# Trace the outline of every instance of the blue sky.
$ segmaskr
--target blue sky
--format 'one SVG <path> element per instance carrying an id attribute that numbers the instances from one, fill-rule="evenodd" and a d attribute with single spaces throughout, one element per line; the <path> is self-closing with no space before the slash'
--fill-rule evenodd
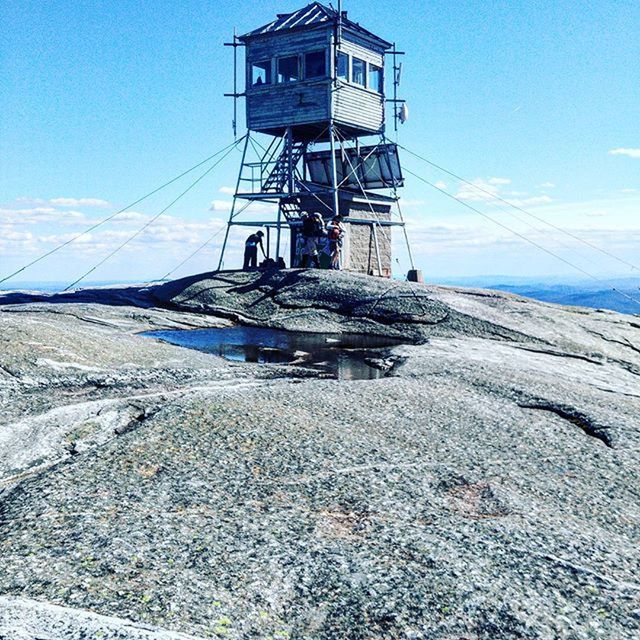
<path id="1" fill-rule="evenodd" d="M 405 49 L 403 93 L 410 105 L 411 119 L 401 130 L 400 142 L 460 175 L 634 264 L 640 263 L 640 3 L 635 0 L 442 1 L 389 3 L 378 0 L 345 0 L 350 17 Z M 0 16 L 0 273 L 4 275 L 231 142 L 231 102 L 221 95 L 232 88 L 232 53 L 222 45 L 236 26 L 240 34 L 269 21 L 278 13 L 298 9 L 304 2 L 194 1 L 145 3 L 122 0 L 116 3 L 18 0 L 3 4 Z M 417 262 L 429 279 L 492 273 L 516 275 L 581 274 L 409 176 L 403 198 Z M 239 158 L 237 152 L 118 256 L 93 274 L 93 279 L 145 279 L 163 276 L 224 224 Z M 403 160 L 408 168 L 598 277 L 639 273 L 543 226 L 492 203 L 466 186 L 404 154 Z M 19 276 L 23 280 L 73 280 L 161 210 L 188 184 L 188 179 L 136 207 L 132 212 Z M 218 241 L 174 275 L 210 269 L 217 261 Z M 238 260 L 240 236 L 236 236 L 227 266 Z M 399 244 L 397 270 L 403 273 L 408 263 Z"/>

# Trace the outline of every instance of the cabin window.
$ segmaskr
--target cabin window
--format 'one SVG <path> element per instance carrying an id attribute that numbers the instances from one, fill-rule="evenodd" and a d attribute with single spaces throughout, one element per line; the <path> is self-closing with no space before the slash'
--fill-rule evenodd
<path id="1" fill-rule="evenodd" d="M 368 88 L 379 93 L 383 93 L 383 79 L 382 68 L 372 64 L 369 64 L 368 81 Z"/>
<path id="2" fill-rule="evenodd" d="M 358 58 L 353 57 L 352 62 L 352 79 L 353 83 L 360 85 L 364 87 L 365 86 L 366 68 L 366 62 Z"/>
<path id="3" fill-rule="evenodd" d="M 278 83 L 285 83 L 294 82 L 300 80 L 299 60 L 298 56 L 289 56 L 287 57 L 279 58 L 277 61 Z"/>
<path id="4" fill-rule="evenodd" d="M 346 81 L 350 80 L 349 79 L 349 57 L 346 53 L 338 52 L 337 57 L 337 77 Z"/>
<path id="5" fill-rule="evenodd" d="M 316 51 L 305 54 L 305 77 L 308 79 L 326 77 L 326 56 L 325 51 Z"/>
<path id="6" fill-rule="evenodd" d="M 258 86 L 266 84 L 271 84 L 271 60 L 266 61 L 256 62 L 252 64 L 252 86 Z"/>

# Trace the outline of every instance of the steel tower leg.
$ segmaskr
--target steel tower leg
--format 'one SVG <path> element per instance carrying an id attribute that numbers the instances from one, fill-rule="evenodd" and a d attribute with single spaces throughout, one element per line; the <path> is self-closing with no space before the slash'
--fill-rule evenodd
<path id="1" fill-rule="evenodd" d="M 335 126 L 332 120 L 329 126 L 330 149 L 331 153 L 332 186 L 333 196 L 333 204 L 334 216 L 339 214 L 339 195 L 338 190 L 337 167 L 336 156 L 335 133 Z"/>
<path id="2" fill-rule="evenodd" d="M 217 271 L 221 271 L 231 226 L 233 225 L 237 201 L 237 194 L 238 194 L 241 181 L 248 147 L 250 139 L 250 132 L 247 133 L 243 150 L 241 163 L 236 185 L 235 193 L 232 206 L 222 247 L 218 265 Z"/>
<path id="3" fill-rule="evenodd" d="M 282 207 L 280 204 L 278 207 L 277 225 L 276 248 L 275 258 L 277 263 L 280 256 L 281 239 L 282 211 Z"/>
<path id="4" fill-rule="evenodd" d="M 398 210 L 399 217 L 402 223 L 402 227 L 405 240 L 407 248 L 408 256 L 410 261 L 411 269 L 415 270 L 412 252 L 406 228 L 406 224 L 404 220 L 400 203 L 399 198 L 396 203 Z M 397 198 L 397 192 L 396 195 Z"/>
<path id="5" fill-rule="evenodd" d="M 293 193 L 295 189 L 295 180 L 293 162 L 293 136 L 291 127 L 287 127 L 285 137 L 285 150 L 287 161 L 287 189 L 289 194 Z M 282 217 L 282 204 L 279 204 L 278 209 L 277 225 L 276 248 L 275 257 L 276 261 L 280 258 Z"/>
<path id="6" fill-rule="evenodd" d="M 377 224 L 373 223 L 371 226 L 374 242 L 378 272 L 378 276 L 382 278 L 382 265 L 379 244 L 377 232 Z"/>

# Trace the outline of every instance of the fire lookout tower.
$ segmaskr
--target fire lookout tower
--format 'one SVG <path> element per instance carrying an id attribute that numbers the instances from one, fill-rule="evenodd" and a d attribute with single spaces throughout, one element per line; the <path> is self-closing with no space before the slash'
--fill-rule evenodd
<path id="1" fill-rule="evenodd" d="M 222 269 L 230 229 L 235 225 L 266 228 L 269 251 L 275 231 L 275 258 L 282 256 L 284 230 L 289 232 L 290 262 L 293 267 L 299 265 L 301 218 L 305 212 L 318 212 L 327 220 L 338 214 L 343 215 L 346 231 L 342 255 L 342 269 L 390 278 L 392 264 L 391 231 L 394 227 L 402 228 L 411 264 L 412 259 L 399 202 L 398 189 L 404 185 L 397 147 L 385 137 L 385 108 L 390 102 L 396 123 L 407 114 L 402 101 L 397 98 L 400 70 L 395 46 L 350 20 L 345 12 L 315 2 L 293 13 L 278 15 L 277 20 L 226 43 L 234 48 L 234 93 L 228 95 L 234 98 L 234 131 L 237 127 L 236 99 L 246 97 L 247 134 L 231 212 L 218 268 Z M 243 213 L 255 201 L 273 208 L 273 217 L 267 220 L 244 219 Z M 237 50 L 246 49 L 246 90 L 239 94 L 237 78 Z M 385 58 L 389 55 L 393 61 L 393 99 L 385 97 Z"/>

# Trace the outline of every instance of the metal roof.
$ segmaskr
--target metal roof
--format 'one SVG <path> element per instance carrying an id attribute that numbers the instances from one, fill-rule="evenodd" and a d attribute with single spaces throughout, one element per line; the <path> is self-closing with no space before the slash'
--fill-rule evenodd
<path id="1" fill-rule="evenodd" d="M 264 35 L 293 30 L 332 24 L 338 19 L 339 15 L 337 11 L 318 2 L 314 2 L 292 13 L 286 14 L 279 14 L 275 20 L 240 37 L 241 41 Z M 344 28 L 350 29 L 377 41 L 386 49 L 392 47 L 390 43 L 362 27 L 358 24 L 348 19 L 345 11 L 343 15 L 342 24 Z"/>

